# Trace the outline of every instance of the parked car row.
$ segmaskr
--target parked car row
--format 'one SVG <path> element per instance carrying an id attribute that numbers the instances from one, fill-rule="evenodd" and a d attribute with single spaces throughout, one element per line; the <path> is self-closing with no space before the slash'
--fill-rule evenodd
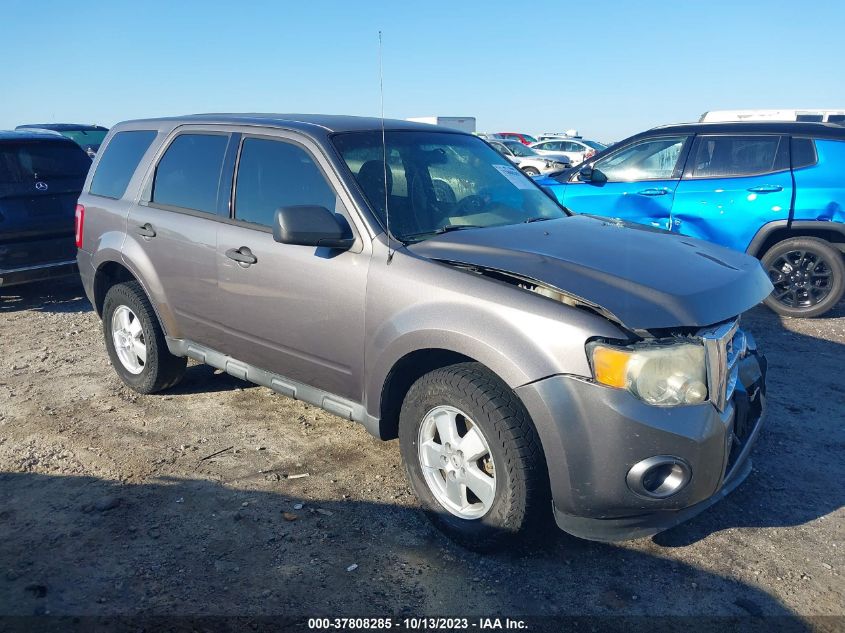
<path id="1" fill-rule="evenodd" d="M 182 379 L 188 357 L 361 423 L 377 438 L 398 439 L 409 480 L 432 522 L 460 543 L 479 550 L 499 546 L 551 505 L 559 527 L 590 540 L 617 540 L 654 534 L 695 516 L 736 488 L 751 471 L 750 453 L 764 415 L 767 365 L 751 334 L 740 327 L 742 314 L 764 300 L 781 312 L 807 316 L 828 308 L 842 284 L 842 260 L 832 226 L 843 226 L 835 167 L 842 164 L 845 129 L 818 124 L 711 126 L 703 124 L 655 129 L 599 153 L 576 168 L 535 153 L 516 139 L 488 139 L 420 123 L 351 117 L 262 115 L 201 115 L 124 122 L 109 130 L 92 164 L 83 148 L 56 134 L 18 130 L 0 137 L 2 257 L 38 261 L 17 282 L 59 266 L 73 247 L 85 291 L 101 320 L 110 362 L 125 385 L 145 395 L 167 389 Z M 768 220 L 754 236 L 767 269 L 742 251 L 743 229 L 762 216 Z M 549 176 L 528 177 L 527 158 L 542 161 Z M 638 223 L 603 219 L 629 207 Z M 1 259 L 0 285 L 16 270 Z M 68 212 L 75 202 L 73 232 Z"/>
<path id="2" fill-rule="evenodd" d="M 571 167 L 573 163 L 567 156 L 560 154 L 541 154 L 515 140 L 489 140 L 489 144 L 503 156 L 516 165 L 526 174 L 532 176 L 554 172 Z"/>

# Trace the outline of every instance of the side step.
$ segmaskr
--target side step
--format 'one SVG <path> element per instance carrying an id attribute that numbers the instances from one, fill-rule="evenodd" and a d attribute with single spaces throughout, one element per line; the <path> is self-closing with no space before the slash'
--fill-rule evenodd
<path id="1" fill-rule="evenodd" d="M 371 433 L 373 428 L 378 429 L 378 419 L 368 415 L 362 405 L 322 390 L 261 369 L 189 340 L 165 337 L 170 353 L 179 356 L 185 356 L 224 371 L 233 376 L 268 388 L 285 396 L 311 404 L 343 418 L 364 424 Z"/>

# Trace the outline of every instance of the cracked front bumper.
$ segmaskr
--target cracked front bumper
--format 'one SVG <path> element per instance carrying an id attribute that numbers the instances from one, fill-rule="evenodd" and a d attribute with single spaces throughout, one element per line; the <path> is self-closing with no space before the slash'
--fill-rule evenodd
<path id="1" fill-rule="evenodd" d="M 538 430 L 548 466 L 556 521 L 560 528 L 582 538 L 607 541 L 632 539 L 655 534 L 690 519 L 726 496 L 746 478 L 751 469 L 749 454 L 761 427 L 765 405 L 765 358 L 753 352 L 741 361 L 740 378 L 731 399 L 721 413 L 712 403 L 674 407 L 656 407 L 645 404 L 625 390 L 609 388 L 574 376 L 554 376 L 516 389 Z M 663 499 L 647 498 L 632 491 L 625 480 L 629 470 L 640 461 L 658 455 L 668 455 L 682 459 L 692 469 L 689 481 L 678 493 Z"/>

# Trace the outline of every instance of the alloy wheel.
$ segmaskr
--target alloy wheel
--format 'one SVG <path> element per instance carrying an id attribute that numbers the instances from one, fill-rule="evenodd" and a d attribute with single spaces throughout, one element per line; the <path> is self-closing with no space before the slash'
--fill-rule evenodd
<path id="1" fill-rule="evenodd" d="M 111 325 L 112 340 L 119 360 L 125 369 L 129 372 L 136 375 L 141 373 L 146 365 L 147 355 L 146 341 L 141 323 L 137 316 L 131 309 L 124 305 L 119 305 L 112 314 Z"/>
<path id="2" fill-rule="evenodd" d="M 821 302 L 830 294 L 832 286 L 832 269 L 823 256 L 816 252 L 808 250 L 792 250 L 779 256 L 770 263 L 768 271 L 769 277 L 774 287 L 772 298 L 790 308 L 810 308 Z"/>
<path id="3" fill-rule="evenodd" d="M 437 501 L 453 515 L 470 520 L 484 516 L 493 505 L 496 491 L 496 474 L 489 445 L 480 428 L 465 414 L 457 408 L 445 405 L 436 407 L 426 414 L 420 427 L 418 441 L 418 454 L 425 481 Z"/>

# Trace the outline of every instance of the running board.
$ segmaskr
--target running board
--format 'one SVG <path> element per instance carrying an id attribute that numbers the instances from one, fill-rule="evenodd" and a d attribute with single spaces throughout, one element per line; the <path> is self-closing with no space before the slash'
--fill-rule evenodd
<path id="1" fill-rule="evenodd" d="M 259 368 L 189 340 L 166 337 L 166 343 L 171 354 L 182 357 L 188 357 L 221 370 L 237 378 L 266 387 L 278 393 L 319 407 L 339 417 L 361 423 L 378 438 L 379 419 L 367 414 L 362 405 L 325 391 Z"/>

